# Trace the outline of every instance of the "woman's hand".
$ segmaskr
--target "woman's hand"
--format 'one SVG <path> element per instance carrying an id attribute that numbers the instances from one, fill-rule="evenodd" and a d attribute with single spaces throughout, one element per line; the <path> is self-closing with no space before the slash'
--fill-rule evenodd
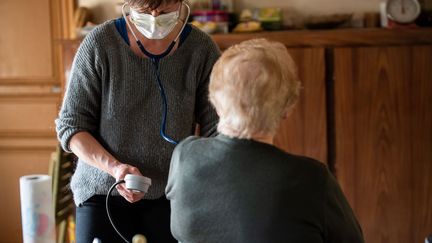
<path id="1" fill-rule="evenodd" d="M 127 164 L 122 163 L 118 163 L 117 165 L 112 168 L 112 174 L 114 178 L 115 176 L 116 181 L 119 181 L 124 179 L 127 174 L 130 174 L 142 176 L 141 172 L 137 168 Z M 117 184 L 116 188 L 121 196 L 122 196 L 128 201 L 132 203 L 136 202 L 140 200 L 144 197 L 145 193 L 141 192 L 134 191 L 126 189 L 125 183 L 123 183 L 118 185 Z"/>
<path id="2" fill-rule="evenodd" d="M 90 165 L 100 169 L 108 173 L 114 177 L 118 181 L 123 179 L 127 174 L 142 175 L 139 170 L 135 167 L 131 166 L 127 164 L 121 163 L 104 148 L 90 133 L 86 132 L 78 132 L 71 138 L 70 145 L 72 152 L 84 161 L 85 161 Z M 128 201 L 132 203 L 138 201 L 144 197 L 144 193 L 140 192 L 134 192 L 127 189 L 126 188 L 124 183 L 120 184 L 116 187 L 119 193 Z"/>

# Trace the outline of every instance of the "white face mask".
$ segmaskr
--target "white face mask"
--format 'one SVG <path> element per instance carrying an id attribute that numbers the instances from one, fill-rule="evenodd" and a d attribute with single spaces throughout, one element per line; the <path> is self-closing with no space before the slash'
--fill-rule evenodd
<path id="1" fill-rule="evenodd" d="M 142 33 L 146 38 L 151 39 L 162 39 L 166 37 L 174 28 L 179 20 L 179 15 L 180 10 L 179 10 L 165 14 L 160 15 L 155 17 L 150 14 L 140 13 L 135 10 L 131 9 L 130 12 L 131 20 L 134 24 L 140 33 Z"/>

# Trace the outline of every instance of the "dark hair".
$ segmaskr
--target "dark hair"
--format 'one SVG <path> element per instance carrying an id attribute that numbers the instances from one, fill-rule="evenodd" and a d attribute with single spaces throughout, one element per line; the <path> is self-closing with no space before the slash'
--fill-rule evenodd
<path id="1" fill-rule="evenodd" d="M 138 6 L 141 7 L 145 6 L 149 8 L 150 9 L 157 9 L 160 5 L 165 4 L 175 3 L 183 1 L 184 0 L 125 0 L 129 5 L 134 7 Z"/>

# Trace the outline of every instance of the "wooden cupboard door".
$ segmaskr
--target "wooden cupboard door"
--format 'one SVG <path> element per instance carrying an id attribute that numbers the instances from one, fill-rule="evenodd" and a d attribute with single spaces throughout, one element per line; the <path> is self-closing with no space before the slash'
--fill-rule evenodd
<path id="1" fill-rule="evenodd" d="M 49 161 L 51 152 L 55 151 L 57 143 L 54 128 L 54 120 L 57 115 L 60 98 L 60 89 L 59 47 L 53 39 L 59 38 L 60 21 L 57 9 L 59 1 L 45 0 L 0 0 L 0 63 L 0 189 L 5 196 L 1 202 L 2 214 L 0 221 L 0 242 L 22 242 L 22 231 L 19 192 L 19 177 L 24 175 L 40 173 L 47 174 Z"/>
<path id="2" fill-rule="evenodd" d="M 325 61 L 324 48 L 291 48 L 289 51 L 297 65 L 301 86 L 300 98 L 293 112 L 287 119 L 283 121 L 279 129 L 275 138 L 275 145 L 288 152 L 308 156 L 314 158 L 322 162 L 327 162 L 327 137 L 326 105 L 325 68 Z"/>
<path id="3" fill-rule="evenodd" d="M 362 226 L 366 243 L 391 243 L 423 242 L 426 235 L 432 233 L 432 181 L 430 177 L 432 170 L 432 67 L 432 46 L 419 46 L 409 47 L 402 46 L 398 47 L 378 47 L 336 48 L 334 53 L 335 103 L 336 175 Z"/>
<path id="4" fill-rule="evenodd" d="M 55 138 L 55 128 L 54 119 L 56 118 L 58 109 L 57 105 L 58 97 L 53 95 L 44 95 L 44 97 L 0 97 L 0 114 L 2 114 L 2 119 L 0 119 L 0 135 L 2 135 L 2 139 L 11 138 L 25 138 L 32 139 L 40 137 L 50 137 Z"/>
<path id="5" fill-rule="evenodd" d="M 0 6 L 0 28 L 3 32 L 0 36 L 0 72 L 1 82 L 19 79 L 24 82 L 28 80 L 31 82 L 35 79 L 47 81 L 51 81 L 54 72 L 53 65 L 52 35 L 51 28 L 50 0 L 2 0 Z"/>
<path id="6" fill-rule="evenodd" d="M 413 221 L 411 226 L 413 230 L 413 239 L 417 242 L 422 242 L 424 237 L 432 233 L 432 135 L 432 46 L 421 46 L 413 48 L 412 54 L 413 60 L 412 66 L 411 99 L 411 118 L 412 140 L 411 152 L 412 160 L 412 179 L 413 209 L 412 213 Z"/>

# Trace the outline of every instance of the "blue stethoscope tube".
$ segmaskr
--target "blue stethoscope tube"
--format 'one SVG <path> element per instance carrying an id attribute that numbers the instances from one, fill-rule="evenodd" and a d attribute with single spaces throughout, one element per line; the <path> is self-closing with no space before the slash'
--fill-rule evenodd
<path id="1" fill-rule="evenodd" d="M 179 143 L 167 135 L 166 134 L 166 127 L 168 108 L 167 99 L 164 88 L 162 84 L 162 82 L 160 78 L 159 67 L 159 61 L 160 59 L 156 57 L 152 54 L 147 51 L 139 40 L 137 40 L 137 44 L 142 53 L 149 57 L 153 65 L 154 69 L 155 80 L 157 81 L 158 86 L 162 100 L 162 117 L 160 130 L 160 134 L 163 139 L 172 144 L 176 145 Z M 164 53 L 159 56 L 164 56 L 171 52 L 171 51 L 175 45 L 176 41 L 173 41 Z"/>
<path id="2" fill-rule="evenodd" d="M 172 144 L 176 145 L 179 143 L 173 139 L 167 135 L 166 135 L 165 131 L 166 131 L 167 111 L 168 110 L 167 99 L 162 83 L 160 79 L 159 69 L 158 65 L 159 61 L 158 59 L 154 59 L 152 58 L 151 60 L 154 66 L 154 72 L 158 85 L 160 93 L 162 100 L 162 106 L 163 110 L 162 113 L 162 120 L 160 130 L 160 135 L 161 135 L 163 139 Z"/>
<path id="3" fill-rule="evenodd" d="M 158 84 L 159 89 L 162 100 L 162 118 L 160 130 L 160 134 L 163 139 L 172 144 L 176 145 L 179 143 L 173 139 L 166 134 L 166 125 L 168 108 L 167 99 L 160 77 L 159 70 L 159 58 L 155 57 L 153 54 L 148 52 L 144 47 L 135 34 L 128 21 L 124 10 L 125 6 L 129 3 L 125 2 L 122 7 L 122 14 L 125 19 L 126 23 L 134 37 L 138 46 L 142 53 L 150 58 L 153 64 L 155 77 Z M 184 21 L 183 25 L 177 36 L 164 53 L 157 56 L 164 56 L 170 53 L 180 36 L 182 32 L 186 25 L 186 21 Z M 182 5 L 186 6 L 188 11 L 186 19 L 187 20 L 190 14 L 190 7 L 182 1 Z"/>

